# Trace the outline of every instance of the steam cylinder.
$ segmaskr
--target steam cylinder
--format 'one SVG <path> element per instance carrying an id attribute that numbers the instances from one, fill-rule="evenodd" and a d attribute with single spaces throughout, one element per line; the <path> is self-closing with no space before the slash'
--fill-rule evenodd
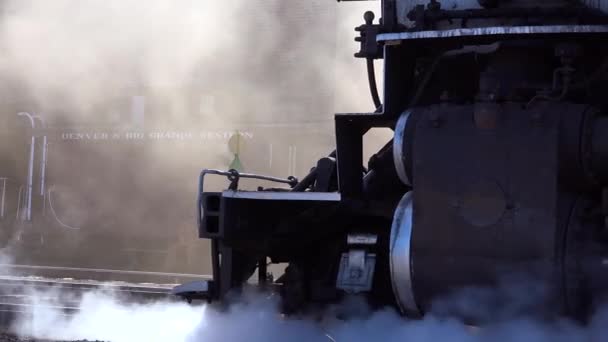
<path id="1" fill-rule="evenodd" d="M 566 103 L 545 103 L 528 110 L 517 104 L 442 105 L 412 109 L 402 115 L 395 128 L 394 149 L 395 166 L 401 181 L 414 189 L 405 195 L 396 209 L 391 230 L 390 255 L 391 279 L 394 295 L 403 312 L 410 315 L 421 315 L 428 311 L 436 300 L 454 294 L 454 290 L 473 287 L 504 288 L 513 279 L 537 284 L 545 289 L 546 296 L 539 300 L 538 306 L 552 311 L 578 314 L 588 311 L 601 297 L 608 284 L 604 260 L 608 251 L 600 236 L 604 226 L 604 216 L 590 213 L 601 211 L 596 197 L 602 186 L 596 183 L 590 191 L 580 192 L 563 180 L 566 173 L 577 175 L 579 186 L 590 183 L 584 178 L 586 146 L 592 146 L 593 155 L 591 167 L 594 174 L 608 175 L 608 140 L 603 132 L 608 132 L 608 119 L 600 117 L 594 121 L 592 138 L 572 122 L 584 122 L 588 114 L 586 106 Z"/>

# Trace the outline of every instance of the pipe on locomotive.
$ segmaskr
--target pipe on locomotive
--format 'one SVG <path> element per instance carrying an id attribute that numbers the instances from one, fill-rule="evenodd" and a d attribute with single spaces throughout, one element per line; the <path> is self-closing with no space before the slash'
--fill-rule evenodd
<path id="1" fill-rule="evenodd" d="M 367 67 L 368 79 L 370 91 L 375 108 L 378 108 L 382 106 L 380 99 L 375 75 L 375 70 L 374 61 L 371 57 L 366 59 Z"/>

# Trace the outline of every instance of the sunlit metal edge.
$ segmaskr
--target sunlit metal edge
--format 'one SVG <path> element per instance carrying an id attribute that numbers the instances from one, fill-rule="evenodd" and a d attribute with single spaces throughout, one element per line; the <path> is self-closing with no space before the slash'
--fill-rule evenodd
<path id="1" fill-rule="evenodd" d="M 405 166 L 404 157 L 404 150 L 405 130 L 411 113 L 412 112 L 408 110 L 401 115 L 396 124 L 393 142 L 393 157 L 396 171 L 399 178 L 405 185 L 412 186 L 411 181 L 407 174 Z"/>
<path id="2" fill-rule="evenodd" d="M 391 230 L 390 243 L 390 261 L 391 283 L 398 304 L 402 312 L 407 315 L 418 316 L 421 314 L 416 302 L 413 287 L 411 266 L 413 261 L 411 255 L 411 244 L 413 225 L 413 192 L 408 192 L 403 197 L 399 203 L 395 212 Z"/>
<path id="3" fill-rule="evenodd" d="M 254 191 L 229 191 L 223 191 L 222 196 L 228 198 L 248 199 L 265 200 L 281 200 L 304 201 L 340 201 L 341 197 L 340 193 L 303 192 L 283 192 L 261 191 L 254 192 Z"/>
<path id="4" fill-rule="evenodd" d="M 608 25 L 551 25 L 549 26 L 514 26 L 492 27 L 464 28 L 445 30 L 422 31 L 414 32 L 385 33 L 377 36 L 377 42 L 389 41 L 450 38 L 458 37 L 479 36 L 512 35 L 548 34 L 597 33 L 608 33 Z"/>

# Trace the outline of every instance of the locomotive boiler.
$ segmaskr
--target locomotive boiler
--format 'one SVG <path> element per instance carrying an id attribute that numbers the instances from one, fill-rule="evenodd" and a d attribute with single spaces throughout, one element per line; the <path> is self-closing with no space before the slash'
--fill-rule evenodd
<path id="1" fill-rule="evenodd" d="M 527 274 L 551 288 L 546 308 L 582 318 L 604 301 L 608 283 L 608 1 L 521 1 L 517 0 L 441 1 L 382 0 L 379 21 L 370 11 L 364 14 L 365 23 L 357 28 L 361 49 L 355 56 L 366 60 L 374 109 L 369 113 L 335 114 L 336 150 L 317 161 L 310 173 L 299 180 L 293 177 L 279 178 L 230 171 L 208 170 L 201 171 L 198 204 L 199 236 L 212 241 L 213 281 L 183 284 L 174 293 L 190 299 L 222 300 L 245 285 L 257 270 L 257 286 L 278 289 L 285 311 L 292 312 L 313 304 L 334 302 L 350 292 L 366 296 L 373 305 L 393 305 L 406 315 L 420 316 L 429 311 L 435 299 L 468 287 L 495 287 L 506 274 Z M 394 138 L 364 164 L 361 141 L 370 128 L 392 128 Z M 204 181 L 215 174 L 228 177 L 228 189 L 222 192 L 206 192 Z M 239 180 L 252 177 L 261 180 L 259 191 L 239 191 Z M 377 89 L 373 63 L 380 58 L 383 62 L 383 97 Z M 283 275 L 274 279 L 267 274 L 270 262 L 288 264 Z"/>

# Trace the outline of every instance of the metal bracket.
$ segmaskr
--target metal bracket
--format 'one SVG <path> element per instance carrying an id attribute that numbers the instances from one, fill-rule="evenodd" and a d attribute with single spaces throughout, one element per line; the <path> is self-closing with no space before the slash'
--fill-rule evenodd
<path id="1" fill-rule="evenodd" d="M 383 51 L 376 38 L 381 32 L 381 26 L 373 24 L 375 17 L 374 13 L 368 10 L 364 15 L 365 24 L 355 28 L 355 31 L 359 32 L 360 36 L 355 38 L 355 41 L 361 43 L 360 51 L 354 54 L 356 58 L 378 59 L 383 57 Z"/>
<path id="2" fill-rule="evenodd" d="M 375 254 L 369 254 L 364 250 L 351 250 L 347 253 L 343 253 L 341 259 L 337 280 L 337 288 L 350 293 L 356 293 L 370 291 L 372 288 L 373 275 L 375 270 L 376 256 Z"/>
<path id="3" fill-rule="evenodd" d="M 376 254 L 368 252 L 367 247 L 377 245 L 377 235 L 371 234 L 348 234 L 347 239 L 347 244 L 354 247 L 347 252 L 342 254 L 337 281 L 337 288 L 350 293 L 356 293 L 370 291 L 372 288 L 376 259 Z"/>

